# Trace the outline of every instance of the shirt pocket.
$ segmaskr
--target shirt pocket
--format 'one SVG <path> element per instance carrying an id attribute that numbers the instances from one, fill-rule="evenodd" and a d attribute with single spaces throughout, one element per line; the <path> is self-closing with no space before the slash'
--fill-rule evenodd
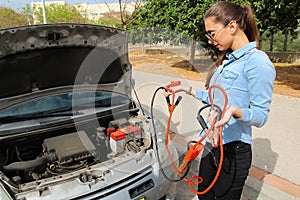
<path id="1" fill-rule="evenodd" d="M 231 88 L 234 83 L 234 82 L 238 77 L 239 75 L 236 73 L 232 71 L 226 71 L 228 70 L 224 71 L 222 75 L 223 79 L 223 86 L 225 90 L 227 90 Z"/>

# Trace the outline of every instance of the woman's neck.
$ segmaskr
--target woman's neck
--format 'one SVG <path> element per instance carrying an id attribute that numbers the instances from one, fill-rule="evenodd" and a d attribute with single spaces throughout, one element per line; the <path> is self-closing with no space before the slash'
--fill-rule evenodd
<path id="1" fill-rule="evenodd" d="M 239 30 L 238 30 L 236 34 L 232 44 L 231 47 L 232 51 L 238 50 L 239 49 L 248 44 L 249 44 L 249 41 L 247 37 L 243 31 Z"/>

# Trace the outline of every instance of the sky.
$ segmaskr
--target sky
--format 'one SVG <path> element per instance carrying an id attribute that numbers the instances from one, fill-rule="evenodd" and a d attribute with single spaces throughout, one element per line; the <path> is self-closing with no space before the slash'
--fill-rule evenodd
<path id="1" fill-rule="evenodd" d="M 14 9 L 16 11 L 21 12 L 23 7 L 27 4 L 31 5 L 31 2 L 42 2 L 42 0 L 0 0 L 0 6 L 7 7 Z M 97 4 L 100 4 L 105 2 L 105 0 L 64 0 L 66 3 L 73 4 L 73 5 L 77 3 Z M 106 2 L 110 3 L 114 3 L 118 1 L 114 0 L 106 0 Z M 44 0 L 47 1 L 47 2 L 52 0 Z"/>

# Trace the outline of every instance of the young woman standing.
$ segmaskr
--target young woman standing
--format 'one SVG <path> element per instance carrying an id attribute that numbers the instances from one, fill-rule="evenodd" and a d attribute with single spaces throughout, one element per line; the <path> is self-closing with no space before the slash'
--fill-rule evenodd
<path id="1" fill-rule="evenodd" d="M 224 161 L 220 175 L 216 183 L 210 191 L 203 195 L 198 195 L 198 199 L 205 200 L 219 199 L 226 200 L 239 200 L 251 165 L 252 157 L 251 145 L 252 143 L 252 131 L 251 126 L 262 127 L 267 121 L 273 90 L 273 85 L 275 77 L 275 70 L 273 65 L 266 54 L 262 51 L 258 50 L 258 33 L 252 9 L 247 5 L 238 5 L 228 1 L 223 1 L 215 4 L 207 11 L 204 17 L 206 33 L 208 42 L 224 53 L 215 66 L 207 79 L 206 86 L 208 87 L 214 84 L 222 86 L 225 90 L 228 96 L 228 106 L 223 119 L 216 123 L 215 129 L 223 125 Z M 203 154 L 199 171 L 199 176 L 203 177 L 204 182 L 199 184 L 198 191 L 203 191 L 210 184 L 216 173 L 218 165 L 219 155 L 219 148 L 211 147 L 209 152 Z M 191 94 L 203 102 L 208 102 L 208 95 L 207 91 L 196 90 L 189 88 L 186 92 Z M 214 98 L 214 103 L 224 101 L 217 94 Z"/>

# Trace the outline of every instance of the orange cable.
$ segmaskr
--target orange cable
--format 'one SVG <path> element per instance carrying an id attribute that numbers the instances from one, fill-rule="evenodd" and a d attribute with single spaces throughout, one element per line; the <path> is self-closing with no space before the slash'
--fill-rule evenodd
<path id="1" fill-rule="evenodd" d="M 184 178 L 183 180 L 190 184 L 189 185 L 189 186 L 192 192 L 196 194 L 202 195 L 206 193 L 213 187 L 217 180 L 220 174 L 223 162 L 224 150 L 223 151 L 222 136 L 222 129 L 223 127 L 221 126 L 219 135 L 220 151 L 220 157 L 218 169 L 215 177 L 211 184 L 204 190 L 199 192 L 194 189 L 192 185 L 197 185 L 202 183 L 203 182 L 203 178 L 199 176 L 194 176 L 190 179 Z M 169 111 L 170 114 L 168 120 L 166 131 L 166 147 L 169 158 L 171 162 L 172 166 L 177 174 L 182 177 L 182 174 L 176 166 L 173 160 L 172 156 L 168 147 L 168 138 L 169 136 L 171 119 L 175 108 L 174 101 L 175 97 L 175 93 L 172 89 L 168 88 L 171 86 L 167 86 L 166 90 L 171 93 L 172 97 L 171 105 Z M 211 91 L 214 87 L 218 89 L 223 93 L 225 100 L 221 116 L 221 120 L 223 118 L 227 107 L 228 102 L 228 98 L 226 93 L 224 89 L 221 87 L 217 85 L 213 85 L 208 88 L 208 94 L 210 102 L 213 110 L 214 108 L 213 100 L 212 98 Z M 199 140 L 195 145 L 199 145 L 208 135 L 212 130 L 216 121 L 217 120 L 214 120 L 209 129 L 210 130 L 207 130 L 205 135 L 201 138 Z M 194 181 L 196 179 L 199 181 Z M 173 86 L 172 84 L 171 87 Z"/>

